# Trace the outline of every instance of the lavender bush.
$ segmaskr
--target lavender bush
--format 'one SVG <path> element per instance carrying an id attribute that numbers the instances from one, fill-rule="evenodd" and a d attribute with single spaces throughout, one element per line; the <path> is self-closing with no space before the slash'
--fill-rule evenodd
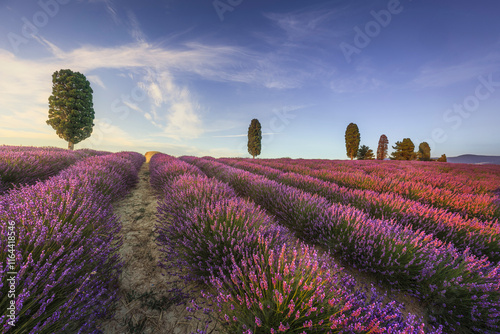
<path id="1" fill-rule="evenodd" d="M 355 283 L 349 275 L 341 275 L 339 270 L 326 255 L 321 256 L 307 245 L 298 243 L 293 248 L 284 244 L 280 249 L 268 246 L 269 239 L 261 239 L 260 251 L 246 256 L 240 261 L 233 260 L 233 270 L 229 275 L 220 272 L 218 276 L 211 276 L 211 282 L 217 289 L 216 295 L 207 292 L 202 295 L 209 301 L 215 300 L 217 314 L 227 333 L 337 333 L 424 333 L 424 324 L 418 321 L 412 316 L 405 320 L 400 311 L 400 307 L 394 303 L 384 304 L 373 289 L 370 299 L 363 293 L 353 291 Z M 442 333 L 438 330 L 432 333 Z"/>
<path id="2" fill-rule="evenodd" d="M 179 175 L 178 171 L 187 170 L 182 166 L 186 163 L 170 161 L 170 164 L 176 164 L 181 167 L 174 170 L 175 166 L 167 166 L 162 169 L 164 175 L 159 175 L 157 166 L 162 166 L 161 156 L 151 161 L 152 174 L 163 180 L 174 180 L 164 185 L 157 186 L 164 191 L 158 205 L 158 241 L 167 259 L 188 270 L 185 279 L 206 280 L 212 272 L 217 272 L 221 269 L 228 273 L 231 265 L 231 257 L 241 258 L 241 254 L 257 247 L 258 238 L 273 233 L 275 242 L 283 242 L 289 238 L 287 231 L 272 222 L 270 218 L 259 208 L 252 203 L 237 197 L 232 189 L 219 181 L 202 176 L 185 174 L 174 178 L 167 175 Z M 160 155 L 156 154 L 153 158 Z"/>
<path id="3" fill-rule="evenodd" d="M 98 156 L 110 153 L 86 149 L 71 151 L 64 149 L 48 147 L 0 146 L 0 194 L 16 186 L 23 185 L 33 184 L 38 181 L 44 180 L 56 174 L 78 161 L 90 156 Z"/>
<path id="4" fill-rule="evenodd" d="M 267 214 L 252 203 L 235 196 L 234 191 L 224 183 L 198 175 L 162 176 L 162 172 L 176 174 L 182 170 L 187 170 L 183 162 L 159 156 L 150 166 L 152 174 L 169 181 L 166 185 L 156 185 L 164 191 L 159 197 L 159 211 L 160 243 L 167 255 L 176 265 L 187 269 L 188 275 L 184 279 L 200 279 L 215 289 L 216 295 L 206 291 L 207 304 L 216 299 L 219 308 L 214 315 L 226 324 L 225 330 L 229 333 L 271 333 L 275 332 L 304 333 L 382 333 L 423 333 L 423 325 L 410 316 L 408 320 L 404 320 L 399 307 L 392 303 L 384 305 L 374 291 L 371 299 L 359 292 L 351 292 L 355 282 L 347 275 L 339 275 L 339 271 L 326 256 L 321 257 L 307 245 L 298 244 L 294 247 L 289 246 L 291 239 L 286 228 L 278 228 Z M 172 164 L 165 169 L 161 162 Z M 194 303 L 193 308 L 200 308 Z"/>
<path id="5" fill-rule="evenodd" d="M 452 243 L 463 252 L 466 248 L 479 257 L 486 255 L 493 262 L 500 262 L 500 226 L 498 219 L 490 221 L 482 221 L 476 218 L 465 219 L 460 214 L 437 208 L 412 200 L 407 199 L 400 195 L 393 193 L 379 193 L 369 190 L 352 189 L 339 186 L 334 183 L 321 180 L 308 175 L 303 175 L 293 172 L 284 172 L 267 166 L 263 166 L 255 162 L 240 161 L 239 159 L 218 159 L 221 161 L 232 166 L 265 176 L 286 185 L 298 188 L 307 192 L 320 195 L 332 202 L 353 206 L 367 213 L 373 218 L 389 220 L 393 219 L 402 225 L 409 224 L 415 229 L 421 229 L 444 241 Z"/>
<path id="6" fill-rule="evenodd" d="M 214 176 L 230 184 L 240 195 L 247 196 L 265 208 L 299 236 L 310 242 L 320 245 L 343 258 L 345 262 L 366 271 L 373 272 L 386 282 L 397 288 L 414 294 L 427 305 L 430 323 L 444 326 L 448 330 L 463 330 L 471 332 L 496 333 L 500 327 L 500 319 L 498 311 L 500 307 L 499 296 L 500 266 L 478 258 L 466 251 L 462 252 L 430 235 L 401 226 L 392 221 L 376 220 L 370 219 L 365 213 L 350 207 L 330 204 L 324 197 L 309 194 L 292 187 L 286 186 L 259 176 L 215 162 L 191 157 L 185 157 L 181 159 L 195 164 L 210 176 Z"/>
<path id="7" fill-rule="evenodd" d="M 164 193 L 165 192 L 163 188 L 172 182 L 177 177 L 184 174 L 191 175 L 204 175 L 197 167 L 183 162 L 171 156 L 164 154 L 155 154 L 150 161 L 150 185 L 158 192 Z"/>
<path id="8" fill-rule="evenodd" d="M 260 161 L 266 165 L 288 171 L 293 171 L 306 174 L 347 188 L 367 190 L 371 190 L 381 193 L 389 192 L 401 195 L 406 198 L 461 214 L 465 217 L 475 217 L 479 219 L 487 220 L 500 218 L 500 207 L 495 205 L 496 195 L 491 192 L 498 185 L 498 180 L 494 175 L 498 173 L 499 167 L 484 167 L 495 171 L 488 176 L 491 181 L 486 183 L 489 192 L 480 191 L 471 193 L 465 193 L 451 189 L 442 188 L 434 182 L 416 182 L 411 179 L 404 179 L 401 183 L 401 178 L 394 167 L 404 165 L 399 161 L 379 163 L 374 162 L 358 161 L 348 165 L 340 161 L 318 160 L 304 160 L 285 163 L 276 160 L 266 161 Z M 419 168 L 433 166 L 434 170 L 438 168 L 430 162 L 405 162 L 405 166 L 413 166 L 418 163 Z M 475 167 L 470 167 L 465 170 L 468 172 L 467 181 L 476 178 L 477 173 L 471 169 Z M 367 164 L 373 166 L 367 173 L 363 168 Z"/>
<path id="9" fill-rule="evenodd" d="M 126 193 L 123 184 L 133 185 L 137 180 L 138 169 L 144 160 L 143 156 L 137 153 L 118 153 L 101 157 L 90 157 L 67 169 L 64 173 L 34 185 L 13 190 L 0 201 L 0 244 L 1 276 L 0 306 L 6 309 L 10 301 L 6 279 L 11 271 L 17 272 L 15 294 L 16 319 L 14 328 L 8 324 L 6 315 L 1 316 L 3 333 L 98 333 L 96 326 L 97 319 L 112 316 L 112 307 L 117 298 L 117 281 L 122 265 L 117 251 L 122 242 L 118 235 L 120 224 L 112 213 L 111 202 Z M 7 232 L 10 221 L 15 223 L 15 271 L 7 266 Z M 116 186 L 120 191 L 109 191 L 109 187 L 102 188 L 103 183 Z M 92 171 L 101 168 L 98 176 Z"/>

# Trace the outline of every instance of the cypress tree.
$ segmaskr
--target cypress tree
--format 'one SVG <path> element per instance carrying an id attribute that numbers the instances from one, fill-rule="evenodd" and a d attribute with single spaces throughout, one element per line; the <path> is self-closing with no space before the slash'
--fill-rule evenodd
<path id="1" fill-rule="evenodd" d="M 350 123 L 347 127 L 346 129 L 345 136 L 346 152 L 348 157 L 352 160 L 357 156 L 360 140 L 360 135 L 359 130 L 357 125 L 353 123 Z"/>
<path id="2" fill-rule="evenodd" d="M 252 119 L 248 130 L 248 152 L 251 154 L 254 159 L 256 155 L 257 156 L 260 155 L 261 151 L 261 143 L 262 137 L 261 126 L 260 122 L 256 119 Z"/>
<path id="3" fill-rule="evenodd" d="M 386 135 L 384 134 L 382 134 L 379 140 L 377 151 L 377 160 L 384 160 L 388 155 L 388 139 Z"/>

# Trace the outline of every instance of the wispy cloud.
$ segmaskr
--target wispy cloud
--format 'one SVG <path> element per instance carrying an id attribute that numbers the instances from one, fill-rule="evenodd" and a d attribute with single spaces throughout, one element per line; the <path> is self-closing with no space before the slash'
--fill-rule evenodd
<path id="1" fill-rule="evenodd" d="M 478 76 L 492 73 L 498 71 L 500 63 L 500 53 L 491 53 L 483 57 L 467 61 L 462 63 L 450 65 L 446 64 L 447 65 L 428 64 L 422 67 L 413 82 L 416 86 L 424 88 L 445 87 L 470 80 L 476 80 Z"/>
<path id="2" fill-rule="evenodd" d="M 66 52 L 41 37 L 40 41 L 54 56 L 34 61 L 22 59 L 7 51 L 0 49 L 0 70 L 3 80 L 0 81 L 0 109 L 12 114 L 17 110 L 36 110 L 38 117 L 34 118 L 39 129 L 46 118 L 47 100 L 51 90 L 51 75 L 55 69 L 70 68 L 88 75 L 90 80 L 102 88 L 106 84 L 92 72 L 99 69 L 109 69 L 132 70 L 142 76 L 142 83 L 151 101 L 151 108 L 148 113 L 151 122 L 164 130 L 165 136 L 179 140 L 186 138 L 196 138 L 204 132 L 200 114 L 202 109 L 187 87 L 180 86 L 174 79 L 172 71 L 202 73 L 201 68 L 211 68 L 224 67 L 232 61 L 229 56 L 234 50 L 230 48 L 220 47 L 212 47 L 196 44 L 180 49 L 170 50 L 142 42 L 107 48 L 103 47 L 85 46 Z M 20 123 L 16 120 L 11 120 L 18 127 Z M 10 124 L 2 121 L 2 127 Z M 33 119 L 27 123 L 33 123 Z"/>
<path id="3" fill-rule="evenodd" d="M 313 9 L 307 8 L 301 10 L 285 13 L 265 13 L 264 16 L 273 22 L 286 33 L 288 39 L 292 41 L 297 41 L 313 37 L 318 34 L 327 34 L 330 36 L 340 36 L 340 34 L 334 30 L 329 30 L 324 27 L 324 24 L 332 21 L 339 17 L 342 14 L 343 10 L 338 8 L 320 9 L 315 8 Z"/>
<path id="4" fill-rule="evenodd" d="M 114 4 L 113 0 L 89 0 L 90 3 L 103 3 L 106 9 L 106 10 L 111 17 L 113 21 L 117 24 L 119 24 L 121 21 L 119 17 L 117 9 L 115 5 Z"/>
<path id="5" fill-rule="evenodd" d="M 130 34 L 132 38 L 136 41 L 140 43 L 145 43 L 146 41 L 146 37 L 144 33 L 142 31 L 140 27 L 139 21 L 137 19 L 136 15 L 130 10 L 128 11 L 127 12 L 127 16 L 129 21 L 130 29 Z"/>
<path id="6" fill-rule="evenodd" d="M 95 75 L 86 75 L 87 78 L 90 82 L 95 84 L 101 87 L 102 88 L 106 89 L 106 87 L 102 80 L 101 80 L 99 76 Z"/>
<path id="7" fill-rule="evenodd" d="M 55 69 L 67 68 L 84 73 L 94 85 L 94 89 L 108 89 L 107 81 L 95 73 L 100 70 L 119 70 L 123 76 L 134 79 L 147 95 L 149 107 L 124 100 L 126 107 L 139 112 L 159 131 L 152 136 L 178 140 L 198 138 L 207 132 L 235 129 L 236 124 L 225 124 L 222 128 L 212 119 L 209 124 L 203 117 L 205 111 L 189 87 L 179 83 L 178 77 L 194 74 L 206 80 L 252 85 L 275 89 L 287 89 L 300 87 L 314 75 L 315 71 L 309 68 L 297 69 L 295 60 L 285 55 L 260 53 L 240 47 L 224 45 L 213 45 L 196 42 L 187 42 L 176 47 L 150 43 L 142 31 L 138 20 L 134 13 L 129 10 L 127 17 L 131 36 L 135 42 L 110 47 L 85 45 L 69 50 L 65 50 L 42 36 L 37 36 L 37 41 L 52 55 L 35 61 L 20 58 L 8 51 L 0 49 L 0 70 L 2 77 L 0 84 L 0 109 L 7 114 L 1 116 L 0 128 L 6 131 L 17 128 L 21 125 L 26 129 L 42 129 L 43 136 L 54 133 L 45 123 L 47 115 L 47 100 L 51 92 L 51 76 Z M 90 2 L 102 2 L 110 14 L 118 21 L 118 14 L 112 0 L 94 0 Z M 114 128 L 115 138 L 119 141 L 132 144 L 132 140 L 124 133 Z M 19 116 L 30 109 L 30 117 Z M 312 26 L 320 24 L 317 20 Z M 323 70 L 318 66 L 317 71 Z"/>

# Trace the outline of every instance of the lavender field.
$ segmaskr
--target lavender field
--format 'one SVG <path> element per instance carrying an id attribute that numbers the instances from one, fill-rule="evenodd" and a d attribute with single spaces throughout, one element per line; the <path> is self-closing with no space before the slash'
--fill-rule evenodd
<path id="1" fill-rule="evenodd" d="M 184 156 L 178 158 L 162 153 L 155 154 L 147 164 L 142 154 L 135 152 L 112 153 L 88 150 L 69 151 L 50 148 L 2 146 L 0 150 L 0 234 L 2 333 L 391 333 L 500 333 L 500 166 L 455 164 L 427 162 L 220 158 Z M 125 201 L 142 215 L 129 223 L 138 225 L 133 234 L 141 234 L 141 222 L 148 211 L 146 198 L 134 204 L 134 190 L 147 187 L 151 190 L 150 199 L 155 212 L 147 223 L 155 228 L 144 232 L 142 247 L 159 250 L 132 265 L 129 258 L 140 257 L 140 245 L 129 247 L 128 218 L 115 209 Z M 134 284 L 163 297 L 163 303 L 139 306 L 159 311 L 138 321 L 139 314 L 125 309 L 120 305 L 132 305 L 131 293 L 125 294 L 125 276 L 133 275 L 133 271 L 157 271 L 154 282 L 140 275 Z M 173 327 L 166 328 L 167 314 L 174 308 L 184 311 Z M 179 284 L 165 293 L 162 280 Z M 108 325 L 119 318 L 122 325 Z"/>

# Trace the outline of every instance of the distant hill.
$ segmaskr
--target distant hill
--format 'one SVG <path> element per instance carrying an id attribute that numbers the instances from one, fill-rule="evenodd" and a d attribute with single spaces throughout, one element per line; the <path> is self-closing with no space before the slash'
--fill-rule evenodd
<path id="1" fill-rule="evenodd" d="M 448 156 L 447 161 L 453 163 L 457 163 L 478 164 L 500 164 L 500 156 L 475 155 L 471 154 L 465 154 L 467 155 L 462 155 L 455 157 L 449 157 Z"/>

